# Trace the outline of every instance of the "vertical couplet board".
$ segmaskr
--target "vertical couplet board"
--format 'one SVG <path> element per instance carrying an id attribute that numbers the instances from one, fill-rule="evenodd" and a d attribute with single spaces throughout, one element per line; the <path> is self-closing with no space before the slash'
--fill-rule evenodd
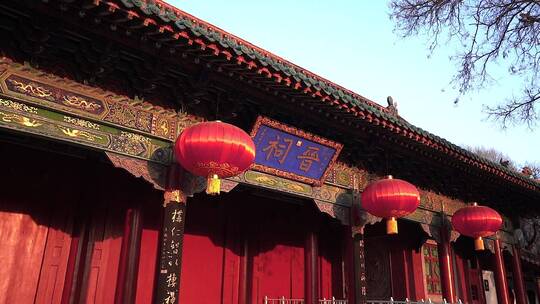
<path id="1" fill-rule="evenodd" d="M 359 282 L 356 282 L 359 291 L 356 296 L 356 304 L 366 304 L 367 298 L 367 283 L 365 261 L 365 247 L 364 236 L 362 233 L 354 234 L 354 243 L 356 259 L 357 265 L 355 265 L 355 269 L 357 269 L 358 275 L 354 277 L 359 278 Z"/>
<path id="2" fill-rule="evenodd" d="M 186 208 L 185 203 L 181 202 L 173 196 L 171 199 L 166 199 L 166 204 L 164 208 L 163 229 L 162 233 L 161 252 L 159 263 L 158 277 L 157 284 L 156 303 L 163 304 L 174 304 L 178 303 L 179 293 L 181 262 Z"/>

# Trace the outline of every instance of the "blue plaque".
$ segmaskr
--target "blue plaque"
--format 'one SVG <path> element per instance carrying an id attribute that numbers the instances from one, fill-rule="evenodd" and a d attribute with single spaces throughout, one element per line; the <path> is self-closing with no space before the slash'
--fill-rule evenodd
<path id="1" fill-rule="evenodd" d="M 251 134 L 256 147 L 256 157 L 253 169 L 284 177 L 319 186 L 323 183 L 327 173 L 337 158 L 343 145 L 283 124 L 265 117 L 259 117 L 253 129 Z"/>

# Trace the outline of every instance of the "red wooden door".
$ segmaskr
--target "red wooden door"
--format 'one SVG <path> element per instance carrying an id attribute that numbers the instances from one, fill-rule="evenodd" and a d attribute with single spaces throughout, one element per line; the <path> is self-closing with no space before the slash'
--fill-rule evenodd
<path id="1" fill-rule="evenodd" d="M 226 229 L 224 211 L 224 202 L 218 202 L 212 201 L 205 197 L 199 196 L 194 199 L 189 199 L 187 203 L 186 220 L 180 286 L 180 303 L 193 303 L 208 304 L 221 303 L 223 282 L 225 233 Z"/>
<path id="2" fill-rule="evenodd" d="M 481 270 L 477 269 L 470 269 L 469 272 L 470 290 L 471 298 L 470 300 L 472 304 L 483 304 L 485 303 L 484 296 L 484 290 L 482 285 L 481 274 Z"/>
<path id="3" fill-rule="evenodd" d="M 39 280 L 35 303 L 60 303 L 62 298 L 65 284 L 65 280 L 72 239 L 71 232 L 73 221 L 71 216 L 72 212 L 71 208 L 60 208 L 53 214 L 48 232 Z"/>
<path id="4" fill-rule="evenodd" d="M 391 282 L 392 275 L 391 273 L 389 247 L 386 242 L 384 237 L 377 237 L 373 238 L 365 238 L 365 254 L 366 258 L 365 262 L 366 266 L 367 294 L 368 299 L 377 300 L 388 300 L 392 295 L 392 280 Z"/>
<path id="5" fill-rule="evenodd" d="M 41 303 L 54 303 L 52 299 L 57 299 L 57 295 L 62 293 L 62 275 L 67 259 L 63 260 L 65 249 L 62 239 L 61 232 L 57 232 L 50 228 L 37 222 L 31 215 L 25 213 L 7 212 L 3 209 L 0 213 L 0 259 L 2 266 L 2 275 L 0 275 L 0 303 L 31 303 L 35 301 Z M 53 246 L 47 246 L 48 240 L 60 240 Z M 57 275 L 59 283 L 55 284 Z M 44 272 L 41 272 L 43 264 Z"/>
<path id="6" fill-rule="evenodd" d="M 182 269 L 180 287 L 180 303 L 212 304 L 216 303 L 231 304 L 243 303 L 239 294 L 244 290 L 251 303 L 263 303 L 264 297 L 278 298 L 282 297 L 304 299 L 304 253 L 305 231 L 302 218 L 304 207 L 292 205 L 278 201 L 256 197 L 240 192 L 220 195 L 217 199 L 200 194 L 188 200 L 187 206 Z M 242 267 L 241 263 L 243 254 L 247 254 L 247 261 Z"/>
<path id="7" fill-rule="evenodd" d="M 155 215 L 153 219 L 143 218 L 140 244 L 145 250 L 145 257 L 153 260 L 141 261 L 138 285 L 143 291 L 136 294 L 138 303 L 147 303 L 151 301 L 156 260 L 158 224 L 161 195 L 139 180 L 133 178 L 124 172 L 106 165 L 41 151 L 39 159 L 35 157 L 36 151 L 11 145 L 1 145 L 0 150 L 0 166 L 4 171 L 5 178 L 0 195 L 0 261 L 2 268 L 0 279 L 0 303 L 104 303 L 114 303 L 127 283 L 125 275 L 120 276 L 119 262 L 128 255 L 127 249 L 122 251 L 125 234 L 124 227 L 127 208 L 138 208 L 148 215 Z M 100 178 L 90 178 L 88 172 L 95 173 L 90 175 Z"/>
<path id="8" fill-rule="evenodd" d="M 15 147 L 5 144 L 0 149 L 0 165 L 3 169 L 4 180 L 0 197 L 0 262 L 2 266 L 2 275 L 0 275 L 0 303 L 60 303 L 64 287 L 64 281 L 70 249 L 72 223 L 71 218 L 73 209 L 67 203 L 76 199 L 76 191 L 69 187 L 58 192 L 59 178 L 66 178 L 66 170 L 43 166 L 33 158 L 28 150 Z M 40 161 L 48 162 L 47 156 Z"/>
<path id="9" fill-rule="evenodd" d="M 319 236 L 319 299 L 332 299 L 332 297 L 339 299 L 345 299 L 345 282 L 344 255 L 343 230 L 340 224 L 331 222 L 328 218 L 322 221 Z"/>
<path id="10" fill-rule="evenodd" d="M 84 279 L 81 287 L 82 291 L 80 300 L 84 303 L 113 303 L 117 284 L 116 284 L 122 239 L 122 224 L 124 221 L 122 210 L 117 208 L 105 208 L 101 206 L 96 206 L 92 211 L 88 227 L 87 251 L 85 254 L 87 258 L 85 262 L 84 273 Z"/>
<path id="11" fill-rule="evenodd" d="M 272 220 L 263 222 L 264 227 L 260 227 L 260 229 L 251 250 L 254 254 L 253 261 L 253 303 L 262 303 L 265 296 L 272 298 L 290 298 L 303 299 L 304 295 L 304 257 L 303 238 L 293 233 L 286 235 L 282 229 L 276 228 L 283 224 L 286 227 L 291 227 L 289 223 Z"/>

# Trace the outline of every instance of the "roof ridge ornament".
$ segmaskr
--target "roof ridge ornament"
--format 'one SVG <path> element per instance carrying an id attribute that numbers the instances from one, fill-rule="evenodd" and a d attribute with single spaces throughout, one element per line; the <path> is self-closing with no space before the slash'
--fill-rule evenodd
<path id="1" fill-rule="evenodd" d="M 397 106 L 397 102 L 394 102 L 393 98 L 392 96 L 388 96 L 387 99 L 387 104 L 388 104 L 386 108 L 388 110 L 389 114 L 396 116 L 399 116 Z"/>

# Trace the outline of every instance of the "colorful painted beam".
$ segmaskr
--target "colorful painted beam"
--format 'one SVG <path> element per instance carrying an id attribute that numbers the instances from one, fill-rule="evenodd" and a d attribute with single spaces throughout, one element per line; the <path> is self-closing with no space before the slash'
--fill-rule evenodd
<path id="1" fill-rule="evenodd" d="M 0 127 L 47 137 L 52 139 L 74 143 L 100 150 L 109 151 L 158 163 L 167 164 L 172 161 L 171 148 L 172 142 L 148 136 L 125 129 L 118 128 L 95 121 L 91 121 L 51 110 L 38 107 L 4 96 L 0 94 Z"/>
<path id="2" fill-rule="evenodd" d="M 179 115 L 175 110 L 165 109 L 137 99 L 133 99 L 79 83 L 37 70 L 27 65 L 18 64 L 3 56 L 0 60 L 0 92 L 6 96 L 24 101 L 29 104 L 55 110 L 86 119 L 100 121 L 110 125 L 134 131 L 158 138 L 171 141 L 175 140 L 179 130 Z"/>

